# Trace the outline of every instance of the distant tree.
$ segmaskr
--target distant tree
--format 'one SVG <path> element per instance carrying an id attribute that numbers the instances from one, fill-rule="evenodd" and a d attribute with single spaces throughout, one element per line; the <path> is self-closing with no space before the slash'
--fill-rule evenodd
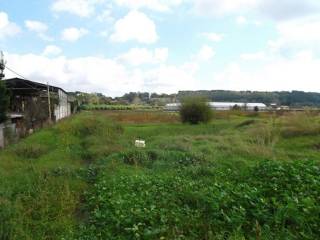
<path id="1" fill-rule="evenodd" d="M 189 123 L 194 124 L 203 123 L 207 123 L 212 119 L 212 115 L 213 111 L 212 110 L 208 104 L 206 99 L 205 98 L 197 97 L 191 97 L 183 100 L 182 101 L 180 109 L 180 116 L 183 123 Z"/>
<path id="2" fill-rule="evenodd" d="M 241 111 L 241 107 L 237 104 L 235 104 L 232 108 L 232 110 L 237 111 Z"/>
<path id="3" fill-rule="evenodd" d="M 291 92 L 286 91 L 278 92 L 269 92 L 247 91 L 235 91 L 215 90 L 210 91 L 180 91 L 178 94 L 178 99 L 182 99 L 186 97 L 197 96 L 202 96 L 214 101 L 219 102 L 259 102 L 267 104 L 276 103 L 280 105 L 294 106 L 298 107 L 309 106 L 320 106 L 320 93 L 312 92 L 293 91 Z"/>
<path id="4" fill-rule="evenodd" d="M 9 102 L 9 98 L 7 90 L 5 86 L 1 80 L 0 83 L 0 123 L 4 122 L 6 119 L 6 115 L 8 107 Z"/>

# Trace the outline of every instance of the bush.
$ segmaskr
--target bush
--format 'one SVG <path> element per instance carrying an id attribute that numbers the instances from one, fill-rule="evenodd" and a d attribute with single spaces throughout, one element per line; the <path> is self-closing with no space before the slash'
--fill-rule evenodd
<path id="1" fill-rule="evenodd" d="M 212 116 L 212 111 L 210 107 L 207 103 L 205 99 L 201 98 L 190 98 L 182 100 L 182 104 L 180 110 L 180 115 L 182 122 L 187 123 L 195 124 L 202 123 L 207 123 L 211 120 Z"/>

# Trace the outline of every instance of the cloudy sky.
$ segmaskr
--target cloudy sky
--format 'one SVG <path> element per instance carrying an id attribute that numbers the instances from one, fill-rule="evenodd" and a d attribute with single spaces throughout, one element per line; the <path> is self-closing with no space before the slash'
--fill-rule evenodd
<path id="1" fill-rule="evenodd" d="M 0 0 L 0 50 L 4 51 L 7 62 L 7 66 L 30 80 L 45 82 L 62 87 L 70 91 L 101 92 L 114 97 L 130 91 L 166 92 L 171 93 L 181 90 L 211 89 L 252 90 L 291 90 L 320 91 L 320 0 L 314 0 L 40 0 Z M 11 71 L 6 71 L 7 78 L 15 76 Z"/>

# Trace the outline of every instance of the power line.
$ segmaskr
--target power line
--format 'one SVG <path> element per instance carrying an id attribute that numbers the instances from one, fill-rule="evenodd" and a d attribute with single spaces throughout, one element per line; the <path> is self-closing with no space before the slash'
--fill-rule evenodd
<path id="1" fill-rule="evenodd" d="M 6 65 L 5 66 L 6 70 L 7 69 L 18 76 L 24 79 L 25 80 L 27 80 L 27 78 L 26 78 L 20 74 L 10 68 Z"/>
<path id="2" fill-rule="evenodd" d="M 16 71 L 11 68 L 9 68 L 6 64 L 5 67 L 7 69 L 18 76 L 22 78 L 23 78 L 23 80 L 29 81 L 27 78 L 22 75 L 18 73 L 16 72 L 18 71 Z M 33 89 L 38 90 L 36 91 L 40 91 L 39 89 L 31 85 L 26 82 L 24 82 L 25 84 Z"/>
<path id="3" fill-rule="evenodd" d="M 22 79 L 27 81 L 29 80 L 22 75 L 18 73 L 12 69 L 10 68 L 6 65 L 5 66 L 6 70 L 7 69 L 18 76 L 22 78 L 24 78 Z M 25 84 L 33 89 L 38 90 L 36 91 L 41 91 L 39 89 L 35 87 L 30 84 L 29 84 L 26 82 L 24 82 Z"/>

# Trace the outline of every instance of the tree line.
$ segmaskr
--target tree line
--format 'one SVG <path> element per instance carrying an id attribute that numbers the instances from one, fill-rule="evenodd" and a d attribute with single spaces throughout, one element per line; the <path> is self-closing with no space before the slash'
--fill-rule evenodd
<path id="1" fill-rule="evenodd" d="M 313 92 L 293 91 L 289 92 L 289 91 L 262 92 L 256 91 L 235 91 L 221 90 L 217 90 L 207 91 L 203 90 L 201 91 L 179 91 L 177 98 L 182 99 L 187 97 L 191 97 L 198 96 L 204 97 L 211 101 L 220 102 L 259 102 L 264 103 L 268 105 L 274 103 L 280 105 L 284 105 L 294 107 L 300 107 L 307 106 L 320 107 L 320 93 Z"/>

